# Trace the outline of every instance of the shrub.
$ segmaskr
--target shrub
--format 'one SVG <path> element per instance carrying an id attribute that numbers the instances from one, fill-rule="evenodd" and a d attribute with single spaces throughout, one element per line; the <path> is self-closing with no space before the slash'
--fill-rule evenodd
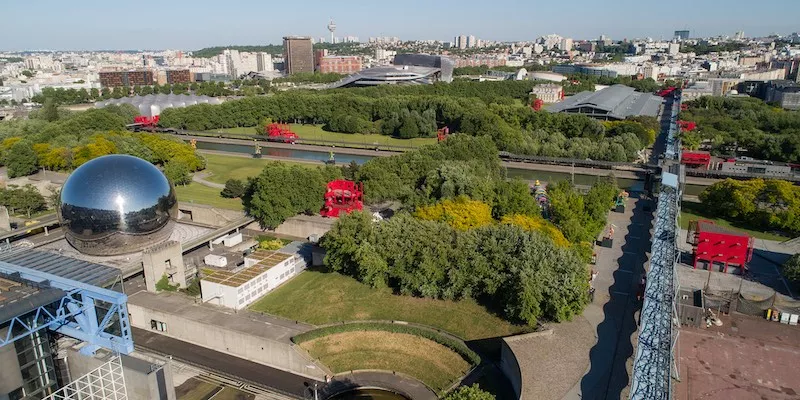
<path id="1" fill-rule="evenodd" d="M 173 292 L 178 290 L 179 286 L 180 285 L 174 285 L 170 284 L 169 279 L 165 273 L 156 283 L 155 287 L 158 292 L 162 291 L 166 291 Z"/>
<path id="2" fill-rule="evenodd" d="M 284 244 L 281 240 L 277 239 L 272 239 L 270 240 L 264 240 L 259 242 L 259 248 L 265 250 L 277 250 L 285 246 L 284 245 Z"/>
<path id="3" fill-rule="evenodd" d="M 225 186 L 221 192 L 221 196 L 227 198 L 239 198 L 243 196 L 246 190 L 245 184 L 241 180 L 235 179 L 230 179 L 226 181 Z"/>
<path id="4" fill-rule="evenodd" d="M 462 386 L 451 392 L 444 397 L 444 400 L 495 400 L 495 396 L 488 392 L 481 389 L 477 383 L 470 386 Z"/>
<path id="5" fill-rule="evenodd" d="M 794 284 L 800 284 L 800 254 L 795 254 L 788 260 L 783 264 L 781 269 L 784 276 Z"/>

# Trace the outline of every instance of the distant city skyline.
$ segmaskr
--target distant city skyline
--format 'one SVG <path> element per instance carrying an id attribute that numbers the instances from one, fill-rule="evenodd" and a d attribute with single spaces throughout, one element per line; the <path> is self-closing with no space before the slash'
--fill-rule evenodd
<path id="1" fill-rule="evenodd" d="M 4 6 L 3 23 L 0 27 L 0 51 L 65 50 L 109 50 L 170 49 L 193 50 L 211 46 L 280 44 L 284 35 L 302 35 L 329 38 L 328 24 L 332 17 L 336 24 L 336 37 L 357 36 L 364 43 L 369 37 L 395 36 L 405 40 L 430 40 L 451 41 L 454 36 L 464 34 L 491 41 L 531 41 L 540 36 L 553 33 L 577 39 L 596 39 L 602 34 L 615 40 L 651 37 L 655 39 L 671 39 L 674 30 L 689 29 L 692 37 L 731 36 L 741 30 L 749 37 L 776 33 L 785 35 L 800 30 L 797 18 L 800 13 L 800 0 L 766 0 L 756 3 L 744 0 L 672 1 L 667 9 L 661 0 L 617 0 L 605 3 L 594 0 L 573 0 L 569 2 L 526 2 L 514 0 L 494 6 L 472 0 L 434 2 L 418 0 L 386 3 L 373 1 L 353 0 L 342 6 L 319 0 L 308 0 L 302 3 L 279 3 L 244 0 L 223 3 L 207 0 L 161 2 L 150 8 L 138 8 L 129 3 L 78 0 L 70 2 L 43 0 L 32 3 L 19 0 L 9 0 Z M 397 5 L 407 7 L 409 12 L 396 13 Z"/>

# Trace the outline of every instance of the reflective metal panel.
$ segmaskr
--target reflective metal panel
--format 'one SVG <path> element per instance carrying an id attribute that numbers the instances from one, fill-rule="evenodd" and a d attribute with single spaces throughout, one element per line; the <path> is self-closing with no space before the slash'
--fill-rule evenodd
<path id="1" fill-rule="evenodd" d="M 127 155 L 108 155 L 90 161 L 76 169 L 65 182 L 61 194 L 61 220 L 68 242 L 79 251 L 92 255 L 115 255 L 135 252 L 165 240 L 170 236 L 177 211 L 177 201 L 173 187 L 160 170 L 145 160 Z"/>

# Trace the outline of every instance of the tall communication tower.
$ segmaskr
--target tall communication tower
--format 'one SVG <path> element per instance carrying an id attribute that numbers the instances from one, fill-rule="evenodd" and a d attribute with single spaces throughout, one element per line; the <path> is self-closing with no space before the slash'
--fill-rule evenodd
<path id="1" fill-rule="evenodd" d="M 334 43 L 334 32 L 336 28 L 336 25 L 332 19 L 331 19 L 328 25 L 327 24 L 327 29 L 329 30 L 331 35 L 330 42 L 333 43 Z"/>

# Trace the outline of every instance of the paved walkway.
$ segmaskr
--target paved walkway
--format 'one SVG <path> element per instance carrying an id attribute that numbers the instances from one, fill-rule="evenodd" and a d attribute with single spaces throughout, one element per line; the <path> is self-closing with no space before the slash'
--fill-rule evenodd
<path id="1" fill-rule="evenodd" d="M 314 380 L 274 368 L 182 341 L 132 326 L 132 332 L 136 345 L 166 355 L 170 355 L 179 360 L 208 369 L 215 372 L 235 377 L 299 398 L 303 398 L 308 395 L 307 385 L 313 385 Z"/>
<path id="2" fill-rule="evenodd" d="M 198 172 L 193 174 L 192 181 L 212 188 L 220 189 L 224 189 L 225 185 L 206 180 L 204 179 L 212 174 L 208 172 Z"/>
<path id="3" fill-rule="evenodd" d="M 632 197 L 626 204 L 625 213 L 610 212 L 609 223 L 614 225 L 615 234 L 612 248 L 597 247 L 597 264 L 594 268 L 599 273 L 593 284 L 596 289 L 595 301 L 588 306 L 583 315 L 596 329 L 597 342 L 589 353 L 590 367 L 580 382 L 571 389 L 564 399 L 619 399 L 627 396 L 635 339 L 638 326 L 635 315 L 638 311 L 640 306 L 636 300 L 636 294 L 650 248 L 650 232 L 654 205 L 652 201 Z"/>

